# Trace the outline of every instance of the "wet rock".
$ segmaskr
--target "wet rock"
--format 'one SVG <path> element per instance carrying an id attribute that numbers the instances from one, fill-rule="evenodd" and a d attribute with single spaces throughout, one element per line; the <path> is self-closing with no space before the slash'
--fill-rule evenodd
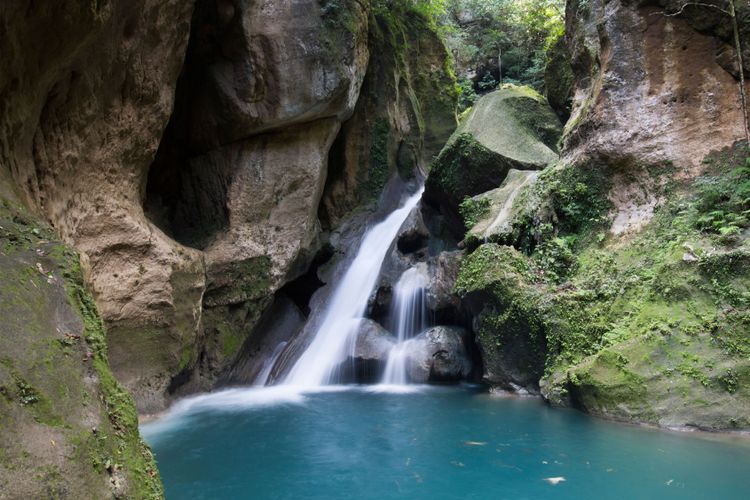
<path id="1" fill-rule="evenodd" d="M 376 322 L 368 319 L 362 319 L 354 341 L 353 355 L 339 368 L 343 380 L 358 383 L 375 383 L 379 382 L 386 365 L 390 351 L 396 343 L 396 338 Z"/>
<path id="2" fill-rule="evenodd" d="M 374 321 L 367 319 L 363 319 L 360 325 L 356 335 L 354 354 L 355 359 L 367 361 L 387 361 L 388 354 L 396 341 L 395 337 L 383 327 Z"/>
<path id="3" fill-rule="evenodd" d="M 440 382 L 454 382 L 459 381 L 467 377 L 471 370 L 471 360 L 464 344 L 465 330 L 457 327 L 438 326 L 430 329 L 407 342 L 406 368 L 409 379 L 415 383 Z"/>
<path id="4" fill-rule="evenodd" d="M 425 248 L 430 237 L 430 234 L 423 220 L 421 207 L 417 206 L 409 216 L 400 230 L 397 239 L 397 249 L 403 254 L 411 254 Z"/>
<path id="5" fill-rule="evenodd" d="M 451 252 L 442 252 L 429 261 L 429 272 L 430 280 L 426 292 L 426 307 L 431 311 L 439 312 L 440 311 L 460 309 L 460 299 L 453 291 L 458 274 L 463 253 L 459 251 L 453 251 Z"/>

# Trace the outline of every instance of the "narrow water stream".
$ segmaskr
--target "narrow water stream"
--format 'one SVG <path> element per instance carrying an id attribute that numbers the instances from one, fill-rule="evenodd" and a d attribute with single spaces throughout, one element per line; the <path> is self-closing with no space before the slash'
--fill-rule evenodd
<path id="1" fill-rule="evenodd" d="M 406 368 L 408 349 L 408 340 L 424 330 L 428 326 L 425 302 L 425 290 L 428 285 L 429 277 L 426 263 L 420 263 L 404 272 L 394 287 L 391 315 L 392 319 L 391 331 L 396 334 L 397 342 L 389 354 L 382 382 L 387 385 L 404 385 L 408 383 Z"/>

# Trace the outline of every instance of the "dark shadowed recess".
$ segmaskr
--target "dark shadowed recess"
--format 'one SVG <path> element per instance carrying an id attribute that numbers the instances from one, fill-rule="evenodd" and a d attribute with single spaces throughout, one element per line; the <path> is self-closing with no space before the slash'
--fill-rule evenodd
<path id="1" fill-rule="evenodd" d="M 228 170 L 226 162 L 201 162 L 199 168 L 192 160 L 205 153 L 217 145 L 201 139 L 206 131 L 202 129 L 202 117 L 193 115 L 195 98 L 212 91 L 204 70 L 233 56 L 225 50 L 227 39 L 232 37 L 232 31 L 235 21 L 229 24 L 228 33 L 215 29 L 222 24 L 222 13 L 217 10 L 217 2 L 198 0 L 196 4 L 191 25 L 192 27 L 185 60 L 177 85 L 173 112 L 161 141 L 154 161 L 150 168 L 144 195 L 144 212 L 149 219 L 169 236 L 184 245 L 203 250 L 215 235 L 228 225 L 227 192 L 233 172 Z"/>

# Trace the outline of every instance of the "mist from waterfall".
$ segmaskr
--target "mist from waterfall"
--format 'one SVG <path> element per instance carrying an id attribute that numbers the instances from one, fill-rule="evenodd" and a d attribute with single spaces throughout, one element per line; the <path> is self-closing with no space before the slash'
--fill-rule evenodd
<path id="1" fill-rule="evenodd" d="M 370 295 L 376 284 L 385 257 L 404 222 L 421 198 L 424 188 L 422 187 L 384 220 L 373 227 L 367 232 L 352 263 L 336 287 L 326 307 L 325 315 L 310 344 L 294 365 L 283 383 L 289 385 L 308 387 L 317 387 L 335 382 L 339 365 L 348 357 L 347 349 L 364 315 Z"/>

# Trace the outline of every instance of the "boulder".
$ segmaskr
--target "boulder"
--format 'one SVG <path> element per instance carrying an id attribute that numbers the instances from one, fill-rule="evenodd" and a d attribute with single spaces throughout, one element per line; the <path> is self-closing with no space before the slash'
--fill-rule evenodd
<path id="1" fill-rule="evenodd" d="M 462 215 L 466 226 L 469 230 L 465 239 L 477 243 L 485 241 L 495 241 L 509 234 L 512 229 L 511 220 L 520 207 L 514 206 L 514 202 L 523 191 L 535 183 L 538 176 L 538 172 L 511 169 L 500 187 L 474 197 L 462 205 Z"/>
<path id="2" fill-rule="evenodd" d="M 394 336 L 379 324 L 369 319 L 363 319 L 357 331 L 354 350 L 354 360 L 386 362 L 390 351 L 395 344 L 396 340 Z"/>
<path id="3" fill-rule="evenodd" d="M 389 353 L 396 343 L 396 338 L 375 321 L 368 319 L 362 319 L 354 337 L 351 356 L 339 368 L 340 375 L 343 380 L 358 383 L 375 383 L 379 382 L 388 360 Z"/>
<path id="4" fill-rule="evenodd" d="M 414 338 L 407 341 L 406 352 L 406 368 L 409 379 L 415 383 L 440 382 L 455 382 L 464 379 L 471 373 L 471 360 L 464 344 L 465 330 L 457 327 L 437 326 L 426 331 Z"/>
<path id="5" fill-rule="evenodd" d="M 436 312 L 448 310 L 457 310 L 461 307 L 460 298 L 453 291 L 458 274 L 463 254 L 461 251 L 445 251 L 432 258 L 429 262 L 429 274 L 430 280 L 426 292 L 426 306 L 428 310 Z"/>
<path id="6" fill-rule="evenodd" d="M 498 187 L 506 177 L 510 169 L 531 170 L 541 169 L 558 158 L 556 146 L 562 131 L 559 119 L 541 95 L 526 87 L 507 86 L 502 89 L 483 96 L 460 125 L 434 163 L 426 184 L 425 201 L 434 206 L 441 207 L 443 212 L 453 216 L 452 224 L 454 232 L 463 234 L 463 225 L 458 216 L 458 205 L 466 196 L 473 196 Z"/>

